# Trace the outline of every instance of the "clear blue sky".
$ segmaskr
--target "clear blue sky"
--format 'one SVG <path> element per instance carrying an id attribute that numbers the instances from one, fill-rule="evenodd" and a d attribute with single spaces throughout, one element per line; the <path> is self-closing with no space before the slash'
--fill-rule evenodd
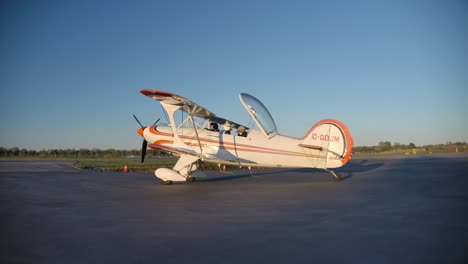
<path id="1" fill-rule="evenodd" d="M 381 141 L 421 145 L 468 140 L 468 2 L 460 0 L 414 1 L 162 1 L 2 1 L 0 5 L 0 59 L 1 114 L 0 146 L 34 149 L 68 148 L 139 149 L 142 141 L 136 131 L 139 126 L 132 118 L 133 112 L 147 125 L 163 115 L 158 103 L 140 94 L 139 89 L 146 88 L 164 90 L 184 96 L 225 118 L 246 124 L 250 119 L 238 99 L 239 92 L 247 92 L 259 98 L 270 110 L 281 134 L 300 137 L 316 122 L 325 118 L 339 119 L 348 126 L 358 146 L 376 145 Z"/>

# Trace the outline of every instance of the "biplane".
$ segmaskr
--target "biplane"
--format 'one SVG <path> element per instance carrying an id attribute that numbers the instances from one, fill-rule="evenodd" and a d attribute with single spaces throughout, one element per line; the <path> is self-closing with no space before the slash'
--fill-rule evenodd
<path id="1" fill-rule="evenodd" d="M 159 168 L 155 170 L 155 174 L 162 184 L 170 184 L 174 182 L 190 182 L 194 180 L 193 173 L 199 166 L 199 161 L 221 165 L 233 165 L 250 168 L 255 167 L 310 168 L 322 169 L 330 172 L 336 182 L 341 180 L 340 174 L 330 170 L 345 165 L 351 158 L 353 140 L 346 126 L 339 121 L 332 119 L 325 119 L 318 122 L 301 138 L 297 138 L 280 135 L 270 113 L 262 102 L 250 94 L 240 93 L 240 101 L 254 121 L 251 128 L 218 116 L 205 108 L 181 96 L 166 91 L 143 89 L 141 93 L 148 97 L 159 101 L 166 114 L 169 124 L 158 125 L 159 118 L 153 125 L 146 127 L 142 125 L 135 115 L 134 116 L 141 127 L 137 133 L 143 137 L 142 152 L 142 163 L 144 159 L 147 148 L 164 151 L 180 156 L 173 169 Z M 175 112 L 180 111 L 186 115 L 177 124 Z"/>

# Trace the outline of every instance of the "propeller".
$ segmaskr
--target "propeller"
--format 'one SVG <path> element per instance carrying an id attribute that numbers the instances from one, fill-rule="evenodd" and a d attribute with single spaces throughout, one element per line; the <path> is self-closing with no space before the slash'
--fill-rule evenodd
<path id="1" fill-rule="evenodd" d="M 146 155 L 147 147 L 147 142 L 144 138 L 142 144 L 142 152 L 141 163 L 143 163 Z"/>
<path id="2" fill-rule="evenodd" d="M 158 118 L 153 125 L 154 126 L 159 122 L 160 118 Z"/>
<path id="3" fill-rule="evenodd" d="M 134 113 L 133 116 L 138 123 L 141 127 L 141 128 L 145 128 L 138 119 L 135 115 Z"/>
<path id="4" fill-rule="evenodd" d="M 141 164 L 142 162 L 143 164 L 146 155 L 147 147 L 148 142 L 146 140 L 143 135 L 142 150 Z M 145 128 L 135 115 L 134 113 L 133 116 L 142 129 L 144 130 Z M 159 122 L 160 118 L 159 117 L 153 125 L 154 126 Z"/>

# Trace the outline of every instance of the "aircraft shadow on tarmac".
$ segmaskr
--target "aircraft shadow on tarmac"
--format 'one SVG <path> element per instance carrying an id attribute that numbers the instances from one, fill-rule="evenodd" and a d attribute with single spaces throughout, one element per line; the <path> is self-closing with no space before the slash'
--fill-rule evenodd
<path id="1" fill-rule="evenodd" d="M 357 161 L 348 163 L 346 166 L 336 170 L 341 174 L 342 174 L 342 180 L 344 180 L 352 177 L 354 173 L 359 173 L 371 171 L 376 169 L 384 165 L 384 163 L 383 162 L 379 162 L 367 164 L 368 160 L 361 160 Z"/>
<path id="2" fill-rule="evenodd" d="M 328 173 L 323 170 L 310 168 L 301 168 L 299 169 L 284 169 L 274 170 L 268 169 L 264 171 L 260 170 L 256 170 L 251 172 L 247 171 L 242 171 L 234 172 L 233 174 L 222 172 L 221 176 L 197 178 L 196 182 L 209 182 L 226 181 L 265 175 L 269 175 L 282 174 L 291 172 L 312 174 L 317 173 Z M 384 165 L 384 163 L 380 162 L 367 164 L 368 160 L 361 160 L 349 163 L 345 166 L 336 170 L 336 172 L 340 173 L 342 177 L 342 181 L 347 179 L 352 178 L 354 173 L 359 173 L 374 170 Z"/>
<path id="3" fill-rule="evenodd" d="M 242 170 L 244 171 L 223 172 L 219 172 L 222 176 L 209 177 L 205 178 L 197 178 L 196 182 L 209 182 L 224 181 L 233 180 L 252 177 L 254 176 L 271 175 L 283 173 L 291 171 L 292 170 L 280 170 L 274 171 L 270 170 L 260 171 L 262 170 L 257 170 L 251 171 L 253 172 Z"/>
<path id="4" fill-rule="evenodd" d="M 374 170 L 384 165 L 384 163 L 382 162 L 367 164 L 368 160 L 359 160 L 361 161 L 351 162 L 349 163 L 343 167 L 339 168 L 335 170 L 334 171 L 338 173 L 342 176 L 341 181 L 347 180 L 348 179 L 352 177 L 356 173 L 360 173 Z M 316 172 L 325 172 L 322 170 L 304 168 L 300 168 L 302 169 L 297 169 L 294 171 L 308 173 L 315 171 Z"/>

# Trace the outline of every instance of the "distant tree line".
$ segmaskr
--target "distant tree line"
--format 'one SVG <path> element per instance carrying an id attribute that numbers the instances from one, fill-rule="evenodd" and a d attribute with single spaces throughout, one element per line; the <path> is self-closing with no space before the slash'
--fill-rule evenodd
<path id="1" fill-rule="evenodd" d="M 40 158 L 61 158 L 72 159 L 95 158 L 136 158 L 141 156 L 141 150 L 126 150 L 108 149 L 102 150 L 97 148 L 89 149 L 85 148 L 75 149 L 61 149 L 35 150 L 21 149 L 16 147 L 8 148 L 0 147 L 0 157 L 17 157 Z M 468 144 L 465 142 L 447 142 L 446 144 L 428 145 L 417 147 L 413 142 L 406 145 L 395 142 L 393 144 L 388 141 L 382 141 L 376 146 L 357 146 L 353 148 L 353 152 L 370 153 L 376 153 L 390 151 L 404 151 L 411 150 L 416 148 L 425 150 L 427 151 L 440 150 L 451 152 L 461 152 L 468 151 Z M 151 149 L 147 149 L 146 157 L 154 157 L 171 156 L 168 153 L 161 151 Z"/>
<path id="2" fill-rule="evenodd" d="M 21 149 L 16 147 L 8 148 L 0 147 L 0 157 L 19 157 L 42 158 L 55 158 L 77 159 L 88 158 L 126 158 L 141 157 L 141 150 L 127 150 L 107 149 L 103 150 L 95 148 L 91 149 L 82 148 L 78 149 L 61 149 L 35 150 Z M 146 155 L 148 157 L 152 157 L 169 156 L 166 152 L 156 150 L 148 149 Z"/>
<path id="3" fill-rule="evenodd" d="M 392 143 L 388 141 L 382 141 L 376 146 L 358 146 L 353 148 L 353 152 L 371 153 L 375 153 L 393 151 L 406 151 L 418 148 L 427 151 L 439 150 L 451 152 L 455 152 L 456 151 L 461 152 L 468 151 L 468 144 L 465 142 L 447 142 L 446 144 L 426 145 L 418 147 L 414 143 L 410 143 L 407 145 L 401 144 L 397 142 Z"/>

